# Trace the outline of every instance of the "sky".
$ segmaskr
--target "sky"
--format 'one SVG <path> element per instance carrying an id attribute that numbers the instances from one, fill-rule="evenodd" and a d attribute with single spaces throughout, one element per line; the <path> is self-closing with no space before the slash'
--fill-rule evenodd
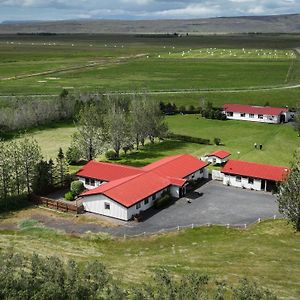
<path id="1" fill-rule="evenodd" d="M 196 18 L 219 17 L 223 16 L 266 15 L 287 14 L 300 12 L 300 0 L 214 0 L 210 1 L 204 0 L 108 0 L 0 0 L 0 22 L 8 20 L 54 20 L 77 19 L 123 19 L 128 20 L 151 19 L 183 19 Z"/>

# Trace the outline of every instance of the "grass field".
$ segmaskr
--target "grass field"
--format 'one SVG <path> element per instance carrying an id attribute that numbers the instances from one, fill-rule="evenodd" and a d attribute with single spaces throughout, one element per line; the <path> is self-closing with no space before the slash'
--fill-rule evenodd
<path id="1" fill-rule="evenodd" d="M 238 279 L 245 276 L 272 290 L 282 298 L 289 299 L 299 299 L 300 286 L 298 279 L 300 275 L 300 258 L 299 254 L 300 238 L 299 234 L 295 234 L 284 220 L 264 222 L 247 230 L 228 229 L 220 227 L 200 228 L 178 233 L 174 233 L 145 238 L 121 240 L 112 240 L 106 236 L 87 234 L 81 237 L 70 236 L 57 233 L 49 229 L 37 227 L 35 223 L 28 221 L 23 221 L 19 223 L 22 227 L 22 231 L 0 231 L 0 250 L 11 249 L 28 254 L 37 252 L 42 255 L 57 255 L 64 259 L 73 258 L 80 262 L 95 259 L 101 260 L 109 269 L 115 277 L 126 283 L 135 283 L 150 279 L 151 270 L 163 264 L 171 273 L 180 275 L 188 271 L 197 271 L 207 274 L 214 279 L 225 279 L 232 283 L 236 283 Z M 126 276 L 123 275 L 126 269 Z"/>
<path id="2" fill-rule="evenodd" d="M 201 118 L 196 115 L 178 115 L 166 117 L 171 132 L 210 139 L 212 143 L 215 137 L 220 137 L 224 146 L 191 144 L 177 141 L 164 141 L 153 145 L 149 144 L 144 147 L 144 149 L 138 152 L 133 152 L 122 158 L 119 162 L 134 165 L 141 166 L 149 163 L 166 156 L 183 153 L 188 153 L 199 156 L 215 150 L 219 148 L 227 150 L 232 153 L 232 158 L 279 165 L 289 165 L 294 151 L 300 147 L 300 139 L 290 124 L 279 125 L 227 120 L 228 121 L 210 120 Z M 71 137 L 75 130 L 73 124 L 67 124 L 63 125 L 59 123 L 49 128 L 31 131 L 30 133 L 39 143 L 42 149 L 43 154 L 47 159 L 56 157 L 59 147 L 61 147 L 66 151 L 71 141 Z M 263 144 L 263 151 L 256 150 L 253 146 L 255 142 L 258 144 Z"/>
<path id="3" fill-rule="evenodd" d="M 63 87 L 72 90 L 106 92 L 111 91 L 152 90 L 244 88 L 284 85 L 289 82 L 289 72 L 293 70 L 292 82 L 299 82 L 298 69 L 294 52 L 283 45 L 283 41 L 290 38 L 290 42 L 296 43 L 298 36 L 281 36 L 277 42 L 277 49 L 274 49 L 274 37 L 265 38 L 269 41 L 269 47 L 260 48 L 266 44 L 259 44 L 260 37 L 256 37 L 252 40 L 243 36 L 227 37 L 227 45 L 223 37 L 209 37 L 161 38 L 143 38 L 135 36 L 77 36 L 70 35 L 64 39 L 60 36 L 45 37 L 21 36 L 0 36 L 0 88 L 0 95 L 45 94 L 59 94 Z M 36 75 L 49 70 L 50 74 Z M 214 47 L 207 48 L 209 44 Z"/>

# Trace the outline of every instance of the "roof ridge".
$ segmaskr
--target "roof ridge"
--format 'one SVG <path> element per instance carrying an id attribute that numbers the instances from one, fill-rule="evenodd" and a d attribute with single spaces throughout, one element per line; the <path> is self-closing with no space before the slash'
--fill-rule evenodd
<path id="1" fill-rule="evenodd" d="M 99 164 L 104 164 L 112 166 L 112 165 L 115 166 L 127 168 L 138 170 L 142 171 L 140 172 L 144 172 L 144 170 L 143 169 L 139 167 L 135 167 L 133 166 L 127 165 L 120 163 L 115 163 L 103 161 L 99 161 L 93 160 L 87 163 L 93 162 Z"/>
<path id="2" fill-rule="evenodd" d="M 264 165 L 274 167 L 281 168 L 290 169 L 286 166 L 281 166 L 269 164 L 263 163 L 254 162 L 246 161 L 235 159 L 232 159 L 228 160 L 228 162 L 233 161 L 245 163 L 252 164 L 260 165 Z"/>
<path id="3" fill-rule="evenodd" d="M 166 161 L 168 162 L 163 163 L 163 165 L 165 165 L 171 162 L 172 161 L 176 160 L 181 157 L 189 154 L 179 154 L 177 155 L 172 156 L 170 157 L 166 157 L 162 159 L 170 158 L 172 157 L 173 159 Z M 150 170 L 145 170 L 145 172 L 149 172 L 153 171 L 158 168 L 162 166 L 161 165 L 157 165 L 157 166 Z M 149 165 L 157 163 L 161 160 L 159 160 L 153 163 L 151 163 L 145 166 L 146 167 L 151 166 Z"/>

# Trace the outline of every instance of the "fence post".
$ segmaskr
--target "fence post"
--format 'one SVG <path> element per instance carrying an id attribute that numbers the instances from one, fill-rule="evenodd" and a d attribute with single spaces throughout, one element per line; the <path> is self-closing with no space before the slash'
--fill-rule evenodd
<path id="1" fill-rule="evenodd" d="M 273 219 L 275 220 L 276 219 L 276 215 L 274 215 Z"/>
<path id="2" fill-rule="evenodd" d="M 261 218 L 258 218 L 258 221 L 256 222 L 260 223 L 261 222 Z"/>
<path id="3" fill-rule="evenodd" d="M 142 233 L 145 235 L 143 236 L 146 236 L 146 232 Z"/>
<path id="4" fill-rule="evenodd" d="M 180 226 L 178 226 L 177 228 L 178 232 L 180 230 Z"/>
<path id="5" fill-rule="evenodd" d="M 244 228 L 246 229 L 247 228 L 247 224 L 244 224 Z"/>
<path id="6" fill-rule="evenodd" d="M 226 227 L 229 228 L 230 228 L 230 224 L 227 224 Z"/>
<path id="7" fill-rule="evenodd" d="M 194 229 L 194 224 L 193 225 L 192 223 L 191 228 Z"/>
<path id="8" fill-rule="evenodd" d="M 126 235 L 125 233 L 123 238 L 124 238 L 125 241 L 126 237 Z"/>

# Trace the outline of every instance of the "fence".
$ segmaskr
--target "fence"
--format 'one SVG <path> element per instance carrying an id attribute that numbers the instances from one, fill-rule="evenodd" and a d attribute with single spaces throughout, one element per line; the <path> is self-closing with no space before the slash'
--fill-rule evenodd
<path id="1" fill-rule="evenodd" d="M 84 212 L 84 208 L 82 204 L 78 205 L 75 203 L 67 203 L 66 201 L 60 200 L 56 200 L 32 194 L 30 197 L 30 199 L 33 203 L 38 204 L 42 204 L 46 206 L 47 207 L 61 211 L 74 213 L 79 214 L 83 213 Z"/>
<path id="2" fill-rule="evenodd" d="M 212 179 L 214 180 L 223 181 L 224 174 L 217 170 L 212 170 Z"/>
<path id="3" fill-rule="evenodd" d="M 260 222 L 272 219 L 276 220 L 277 216 L 275 214 L 273 217 L 267 218 L 261 219 L 263 218 L 259 218 L 253 222 L 248 224 L 214 224 L 210 223 L 200 224 L 192 224 L 167 228 L 160 229 L 159 231 L 153 232 L 145 232 L 138 234 L 133 235 L 129 234 L 124 234 L 123 237 L 124 239 L 128 238 L 132 238 L 146 236 L 151 236 L 165 233 L 178 231 L 188 229 L 193 229 L 202 227 L 221 226 L 227 228 L 246 229 L 250 226 L 260 223 Z"/>

